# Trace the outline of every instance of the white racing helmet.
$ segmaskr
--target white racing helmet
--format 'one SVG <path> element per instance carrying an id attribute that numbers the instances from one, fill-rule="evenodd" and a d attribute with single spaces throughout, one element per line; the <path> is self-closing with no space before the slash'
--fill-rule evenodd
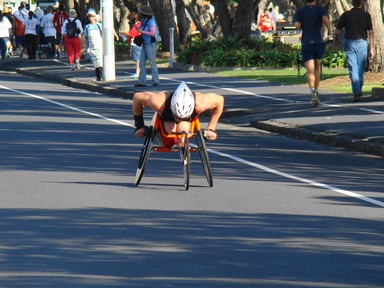
<path id="1" fill-rule="evenodd" d="M 195 100 L 192 92 L 186 84 L 185 82 L 182 82 L 177 88 L 174 93 L 172 97 L 171 104 L 171 109 L 175 117 L 183 119 L 189 117 L 193 113 L 195 104 Z"/>

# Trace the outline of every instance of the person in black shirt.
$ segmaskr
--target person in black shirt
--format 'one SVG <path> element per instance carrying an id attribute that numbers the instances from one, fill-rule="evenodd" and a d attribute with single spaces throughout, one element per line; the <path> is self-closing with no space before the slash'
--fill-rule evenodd
<path id="1" fill-rule="evenodd" d="M 342 14 L 336 26 L 335 37 L 339 36 L 343 28 L 345 29 L 344 42 L 344 49 L 348 62 L 349 75 L 351 80 L 353 96 L 353 102 L 357 102 L 360 101 L 362 94 L 362 89 L 364 82 L 364 78 L 365 66 L 369 57 L 373 58 L 373 51 L 374 35 L 371 17 L 369 13 L 363 10 L 363 0 L 352 0 L 352 9 Z M 368 44 L 368 39 L 369 39 L 370 48 Z"/>

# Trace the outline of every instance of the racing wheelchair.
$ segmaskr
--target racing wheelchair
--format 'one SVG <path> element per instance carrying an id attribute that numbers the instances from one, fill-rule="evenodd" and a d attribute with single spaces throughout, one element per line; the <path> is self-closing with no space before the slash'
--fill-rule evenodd
<path id="1" fill-rule="evenodd" d="M 137 168 L 135 182 L 135 186 L 139 185 L 143 176 L 151 151 L 160 152 L 179 152 L 182 166 L 183 164 L 184 184 L 185 190 L 189 190 L 191 154 L 193 152 L 198 152 L 200 157 L 205 175 L 209 185 L 211 188 L 213 186 L 213 182 L 210 163 L 207 149 L 200 123 L 198 117 L 191 122 L 190 132 L 173 133 L 167 134 L 163 125 L 163 121 L 158 113 L 155 113 L 146 135 L 141 151 Z M 159 143 L 154 144 L 155 140 Z"/>

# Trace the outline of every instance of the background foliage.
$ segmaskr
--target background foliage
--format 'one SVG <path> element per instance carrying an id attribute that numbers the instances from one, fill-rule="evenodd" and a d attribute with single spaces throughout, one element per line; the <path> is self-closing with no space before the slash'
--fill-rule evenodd
<path id="1" fill-rule="evenodd" d="M 180 62 L 184 64 L 191 64 L 215 67 L 247 67 L 270 68 L 285 68 L 296 67 L 301 63 L 300 52 L 301 50 L 299 45 L 295 45 L 285 44 L 276 39 L 252 40 L 243 40 L 236 37 L 227 37 L 215 40 L 207 41 L 196 40 L 192 42 L 191 46 L 181 51 L 177 59 Z M 346 67 L 346 59 L 343 52 L 328 48 L 323 60 L 324 67 L 337 68 Z"/>

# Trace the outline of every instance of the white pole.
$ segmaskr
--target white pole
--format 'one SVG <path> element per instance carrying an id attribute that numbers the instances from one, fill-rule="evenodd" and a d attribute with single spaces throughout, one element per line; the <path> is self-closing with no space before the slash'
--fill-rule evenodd
<path id="1" fill-rule="evenodd" d="M 174 27 L 169 27 L 169 31 L 170 47 L 170 54 L 169 67 L 171 68 L 173 67 L 174 59 L 174 29 L 175 31 Z"/>
<path id="2" fill-rule="evenodd" d="M 102 39 L 103 43 L 103 77 L 104 81 L 115 81 L 115 59 L 114 40 L 114 36 L 113 13 L 113 0 L 103 0 L 101 4 L 102 8 L 102 17 L 103 31 L 102 35 L 103 35 Z"/>

